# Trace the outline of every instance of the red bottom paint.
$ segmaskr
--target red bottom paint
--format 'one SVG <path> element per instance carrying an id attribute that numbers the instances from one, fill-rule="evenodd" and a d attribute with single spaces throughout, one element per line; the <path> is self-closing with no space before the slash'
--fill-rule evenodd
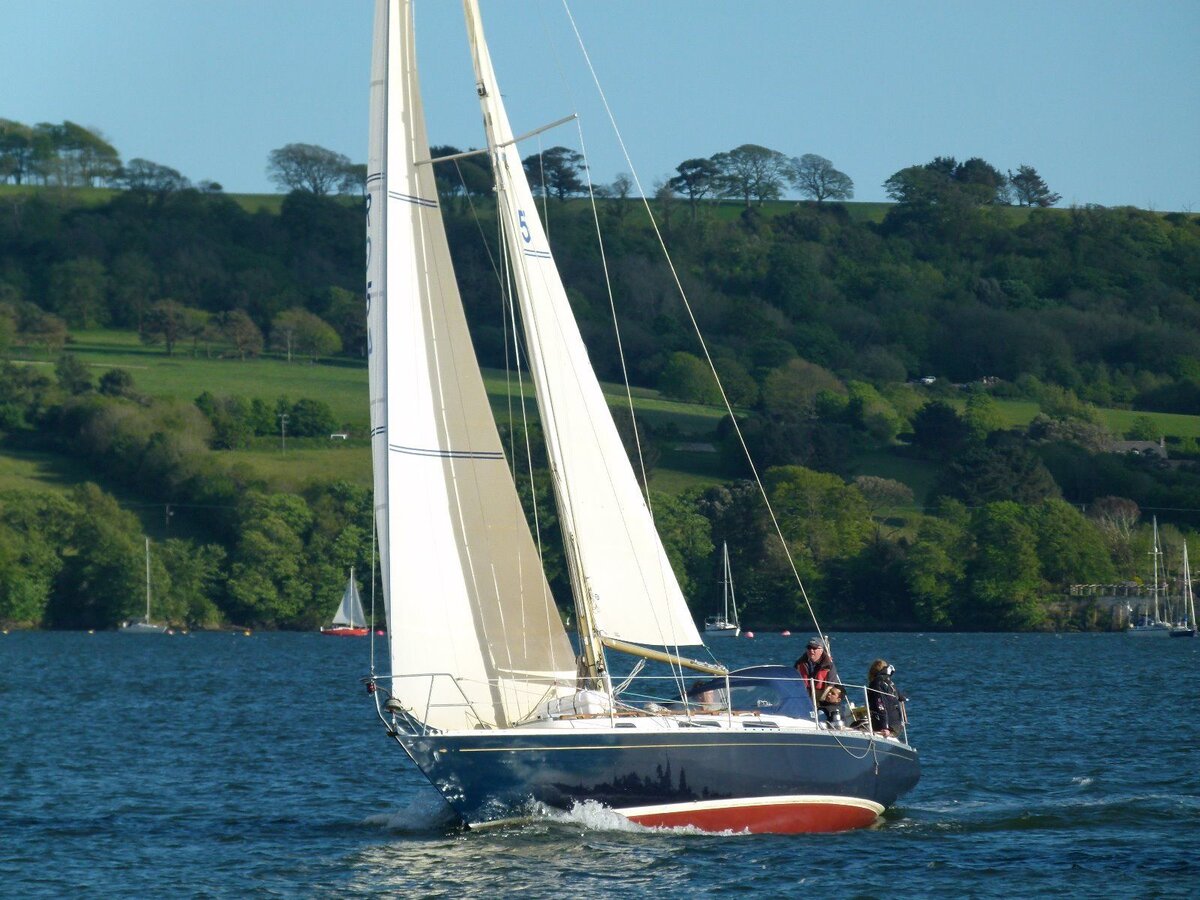
<path id="1" fill-rule="evenodd" d="M 324 635 L 335 636 L 367 636 L 370 630 L 366 628 L 342 627 L 332 627 L 330 628 L 322 628 L 320 633 Z"/>
<path id="2" fill-rule="evenodd" d="M 646 827 L 693 827 L 704 831 L 721 832 L 725 831 L 759 833 L 820 833 L 844 831 L 868 826 L 875 822 L 878 816 L 875 810 L 864 806 L 835 803 L 794 802 L 723 808 L 697 808 L 627 814 L 631 821 Z"/>

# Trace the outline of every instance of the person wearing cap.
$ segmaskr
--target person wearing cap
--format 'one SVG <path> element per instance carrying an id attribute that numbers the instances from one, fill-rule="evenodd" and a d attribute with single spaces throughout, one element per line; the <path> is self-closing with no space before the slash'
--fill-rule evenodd
<path id="1" fill-rule="evenodd" d="M 807 642 L 805 654 L 795 661 L 794 667 L 804 681 L 806 689 L 813 698 L 822 693 L 829 679 L 832 668 L 832 661 L 822 641 L 818 637 L 813 637 Z"/>

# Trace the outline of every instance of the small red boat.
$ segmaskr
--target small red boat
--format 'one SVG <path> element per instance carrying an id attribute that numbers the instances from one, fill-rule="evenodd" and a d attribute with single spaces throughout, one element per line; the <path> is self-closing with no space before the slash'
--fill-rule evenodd
<path id="1" fill-rule="evenodd" d="M 324 635 L 339 636 L 365 636 L 369 634 L 368 628 L 330 626 L 320 628 L 320 633 Z"/>

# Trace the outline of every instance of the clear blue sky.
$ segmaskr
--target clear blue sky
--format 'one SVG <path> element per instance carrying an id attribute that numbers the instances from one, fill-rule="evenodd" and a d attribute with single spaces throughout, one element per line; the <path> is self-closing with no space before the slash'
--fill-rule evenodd
<path id="1" fill-rule="evenodd" d="M 792 156 L 817 152 L 854 179 L 857 200 L 884 200 L 881 184 L 893 171 L 940 155 L 980 156 L 1002 170 L 1030 163 L 1069 202 L 1200 211 L 1200 2 L 1194 0 L 1096 0 L 821 3 L 797 0 L 571 0 L 571 7 L 646 190 L 684 161 L 755 142 Z M 125 158 L 143 157 L 238 192 L 272 191 L 264 170 L 269 151 L 290 142 L 316 143 L 365 163 L 372 0 L 0 0 L 0 116 L 29 124 L 70 120 L 101 130 Z M 578 110 L 595 178 L 602 183 L 629 169 L 616 148 L 558 0 L 483 0 L 483 12 L 498 74 L 518 134 Z M 467 148 L 483 140 L 458 0 L 425 0 L 417 7 L 419 48 L 431 141 Z M 575 126 L 565 126 L 541 139 L 579 148 Z"/>

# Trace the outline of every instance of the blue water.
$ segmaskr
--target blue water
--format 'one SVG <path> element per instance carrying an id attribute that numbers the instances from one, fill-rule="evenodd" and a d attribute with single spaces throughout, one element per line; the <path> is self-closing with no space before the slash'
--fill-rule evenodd
<path id="1" fill-rule="evenodd" d="M 876 829 L 831 836 L 719 836 L 638 828 L 598 809 L 583 809 L 515 828 L 467 833 L 454 828 L 442 802 L 384 734 L 358 678 L 368 671 L 368 641 L 295 634 L 133 636 L 110 633 L 13 633 L 0 637 L 0 895 L 13 897 L 356 896 L 403 892 L 425 897 L 634 897 L 732 894 L 742 896 L 1007 896 L 1021 894 L 1197 896 L 1200 892 L 1199 640 L 1132 639 L 1121 635 L 833 635 L 842 679 L 858 682 L 877 654 L 897 665 L 896 683 L 912 696 L 913 742 L 923 754 L 922 783 Z M 732 641 L 722 653 L 728 663 L 792 662 L 807 636 Z"/>

